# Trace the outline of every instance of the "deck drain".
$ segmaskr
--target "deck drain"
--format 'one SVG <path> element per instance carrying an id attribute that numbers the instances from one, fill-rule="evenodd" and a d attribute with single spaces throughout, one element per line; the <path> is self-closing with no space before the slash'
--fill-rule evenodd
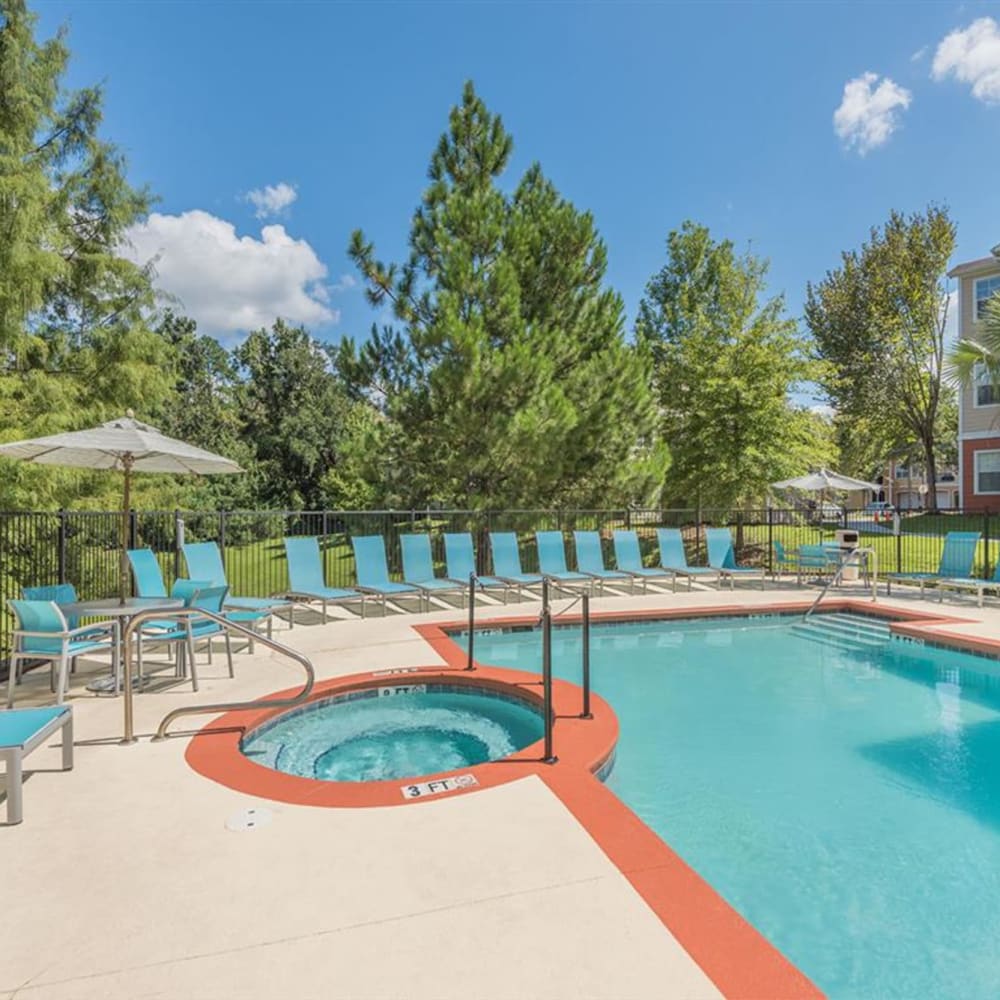
<path id="1" fill-rule="evenodd" d="M 226 829 L 235 832 L 249 832 L 270 824 L 274 817 L 273 810 L 261 807 L 253 807 L 241 811 L 229 817 L 225 822 Z"/>

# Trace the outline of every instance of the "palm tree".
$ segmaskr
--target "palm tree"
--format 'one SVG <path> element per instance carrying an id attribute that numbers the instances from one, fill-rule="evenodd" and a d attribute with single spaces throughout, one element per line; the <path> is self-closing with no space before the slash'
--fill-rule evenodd
<path id="1" fill-rule="evenodd" d="M 987 303 L 982 323 L 978 331 L 976 340 L 966 339 L 959 340 L 948 355 L 947 373 L 954 382 L 966 388 L 986 378 L 996 394 L 1000 397 L 1000 294 L 994 294 Z"/>

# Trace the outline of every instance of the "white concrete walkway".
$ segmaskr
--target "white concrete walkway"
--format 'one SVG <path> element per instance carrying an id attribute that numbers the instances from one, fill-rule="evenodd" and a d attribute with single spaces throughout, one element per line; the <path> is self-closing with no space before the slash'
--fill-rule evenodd
<path id="1" fill-rule="evenodd" d="M 237 679 L 229 680 L 222 656 L 200 670 L 204 690 L 194 695 L 188 686 L 136 697 L 138 745 L 120 747 L 122 701 L 85 694 L 83 675 L 75 680 L 76 769 L 60 773 L 57 742 L 29 757 L 22 826 L 0 828 L 3 932 L 0 936 L 0 999 L 49 1000 L 285 998 L 520 1000 L 524 998 L 710 998 L 720 994 L 558 799 L 535 777 L 454 799 L 386 809 L 321 809 L 254 800 L 200 777 L 184 763 L 186 737 L 153 744 L 146 738 L 166 711 L 177 705 L 254 697 L 295 684 L 301 674 L 294 664 L 259 651 L 237 657 Z M 461 619 L 458 611 L 297 627 L 275 633 L 313 657 L 321 678 L 393 666 L 429 665 L 440 661 L 411 627 L 420 621 Z M 734 603 L 757 605 L 802 595 L 793 588 L 601 599 L 594 611 Z M 1000 610 L 937 601 L 919 607 L 978 620 L 969 630 L 1000 636 Z M 230 832 L 225 821 L 250 805 L 272 809 L 273 821 L 250 832 Z M 38 670 L 18 690 L 19 705 L 49 701 L 46 673 Z M 481 610 L 480 618 L 538 611 L 535 604 Z M 890 603 L 916 608 L 910 598 Z"/>

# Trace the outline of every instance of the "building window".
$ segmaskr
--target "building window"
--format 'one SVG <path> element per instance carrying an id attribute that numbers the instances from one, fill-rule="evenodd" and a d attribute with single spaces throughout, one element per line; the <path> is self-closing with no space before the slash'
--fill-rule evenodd
<path id="1" fill-rule="evenodd" d="M 987 304 L 992 296 L 1000 290 L 1000 275 L 976 280 L 974 286 L 974 295 L 975 303 L 974 310 L 975 320 L 981 320 L 985 318 Z"/>
<path id="2" fill-rule="evenodd" d="M 982 365 L 978 365 L 976 369 L 974 389 L 975 397 L 975 406 L 979 407 L 997 405 L 1000 401 L 1000 392 L 987 371 Z"/>
<path id="3" fill-rule="evenodd" d="M 976 494 L 1000 494 L 1000 451 L 995 450 L 989 451 L 976 451 L 974 457 Z"/>

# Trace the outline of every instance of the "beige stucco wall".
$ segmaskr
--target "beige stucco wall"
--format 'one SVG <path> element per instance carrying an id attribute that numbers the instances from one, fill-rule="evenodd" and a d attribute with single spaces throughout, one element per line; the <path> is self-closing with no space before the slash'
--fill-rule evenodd
<path id="1" fill-rule="evenodd" d="M 964 434 L 979 432 L 1000 430 L 1000 405 L 981 407 L 974 406 L 974 390 L 972 386 L 963 388 L 961 395 L 962 419 L 962 430 Z M 974 320 L 974 282 L 980 278 L 1000 274 L 1000 261 L 994 266 L 987 266 L 970 275 L 960 277 L 960 296 L 959 334 L 961 338 L 975 339 L 979 324 Z"/>

